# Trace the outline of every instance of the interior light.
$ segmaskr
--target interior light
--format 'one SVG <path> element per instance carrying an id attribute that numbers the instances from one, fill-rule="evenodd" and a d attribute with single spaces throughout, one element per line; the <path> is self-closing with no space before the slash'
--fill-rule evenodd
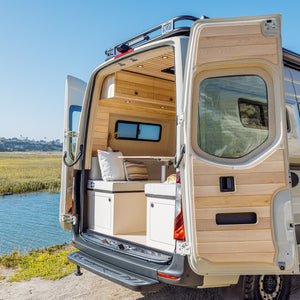
<path id="1" fill-rule="evenodd" d="M 126 101 L 124 102 L 128 104 L 132 102 L 128 100 L 126 100 Z"/>
<path id="2" fill-rule="evenodd" d="M 167 59 L 169 57 L 167 56 L 162 56 L 163 59 Z"/>
<path id="3" fill-rule="evenodd" d="M 141 68 L 143 67 L 143 65 L 139 65 L 136 67 Z"/>

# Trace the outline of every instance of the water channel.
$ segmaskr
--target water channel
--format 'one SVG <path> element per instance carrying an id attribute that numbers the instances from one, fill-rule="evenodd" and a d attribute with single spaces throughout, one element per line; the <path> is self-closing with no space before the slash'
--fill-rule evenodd
<path id="1" fill-rule="evenodd" d="M 0 197 L 0 255 L 10 253 L 13 249 L 19 250 L 23 253 L 37 248 L 46 247 L 71 241 L 71 232 L 66 232 L 60 227 L 59 220 L 59 204 L 60 194 L 58 193 L 51 194 L 47 193 L 27 193 L 29 194 L 13 195 Z"/>

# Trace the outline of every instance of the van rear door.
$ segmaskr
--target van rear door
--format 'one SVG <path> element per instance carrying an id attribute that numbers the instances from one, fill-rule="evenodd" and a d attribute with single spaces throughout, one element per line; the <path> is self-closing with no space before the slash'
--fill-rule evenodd
<path id="1" fill-rule="evenodd" d="M 62 164 L 61 189 L 60 202 L 60 223 L 63 229 L 67 231 L 71 229 L 70 223 L 72 220 L 71 209 L 72 211 L 72 186 L 73 168 L 67 167 L 64 161 L 68 164 L 72 164 L 75 158 L 75 154 L 79 128 L 82 105 L 87 84 L 83 81 L 72 76 L 68 75 L 66 80 L 65 93 L 64 122 L 64 130 L 63 153 L 64 160 Z"/>
<path id="2" fill-rule="evenodd" d="M 297 270 L 298 263 L 291 207 L 290 189 L 287 158 L 286 126 L 285 117 L 280 15 L 222 19 L 206 19 L 195 21 L 190 37 L 185 74 L 184 93 L 185 108 L 182 126 L 184 136 L 180 142 L 186 146 L 185 156 L 181 163 L 181 179 L 183 195 L 184 218 L 187 243 L 190 254 L 189 260 L 192 268 L 197 274 L 253 274 L 276 273 Z"/>

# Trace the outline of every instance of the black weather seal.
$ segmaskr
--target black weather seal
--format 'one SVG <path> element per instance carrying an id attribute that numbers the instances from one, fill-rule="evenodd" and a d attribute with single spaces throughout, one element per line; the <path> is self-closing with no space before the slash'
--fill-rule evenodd
<path id="1" fill-rule="evenodd" d="M 66 161 L 67 151 L 64 152 L 63 159 L 64 164 L 68 167 L 71 167 L 75 165 L 79 160 L 82 155 L 83 145 L 80 145 L 80 151 L 77 156 L 74 162 L 70 164 L 69 165 Z"/>

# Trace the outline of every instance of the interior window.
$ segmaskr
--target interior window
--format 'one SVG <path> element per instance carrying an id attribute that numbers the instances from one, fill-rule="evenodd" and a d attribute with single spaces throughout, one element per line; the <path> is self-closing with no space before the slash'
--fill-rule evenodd
<path id="1" fill-rule="evenodd" d="M 246 155 L 261 145 L 268 138 L 269 132 L 268 109 L 267 89 L 265 82 L 261 77 L 254 75 L 242 75 L 240 76 L 233 76 L 208 78 L 201 81 L 199 89 L 198 115 L 197 141 L 201 150 L 207 153 L 218 157 L 229 158 L 239 158 Z"/>
<path id="2" fill-rule="evenodd" d="M 268 127 L 268 111 L 266 103 L 262 103 L 254 101 L 248 99 L 244 99 L 240 98 L 238 101 L 240 118 L 241 122 L 244 127 L 260 129 L 267 129 Z"/>
<path id="3" fill-rule="evenodd" d="M 115 138 L 118 139 L 136 140 L 145 141 L 156 141 L 156 142 L 160 141 L 161 133 L 161 125 L 157 124 L 153 124 L 137 122 L 123 121 L 120 120 L 116 122 L 115 131 Z"/>

